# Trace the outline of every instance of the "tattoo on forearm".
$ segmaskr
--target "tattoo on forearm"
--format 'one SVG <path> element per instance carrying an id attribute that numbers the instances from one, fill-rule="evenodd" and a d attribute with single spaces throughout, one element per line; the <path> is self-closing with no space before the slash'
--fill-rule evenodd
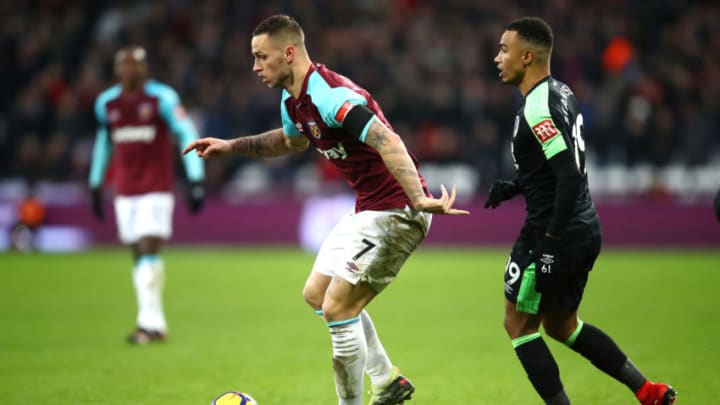
<path id="1" fill-rule="evenodd" d="M 281 155 L 288 152 L 287 147 L 282 137 L 282 133 L 278 134 L 277 130 L 272 130 L 261 134 L 237 138 L 232 143 L 233 149 L 242 155 L 254 157 L 269 157 Z"/>
<path id="2" fill-rule="evenodd" d="M 262 138 L 256 137 L 251 137 L 248 141 L 248 149 L 253 153 L 257 155 L 261 155 L 263 149 Z"/>
<path id="3" fill-rule="evenodd" d="M 402 167 L 398 167 L 393 169 L 393 171 L 396 175 L 403 176 L 417 177 L 417 171 L 413 168 Z"/>
<path id="4" fill-rule="evenodd" d="M 376 149 L 380 149 L 384 147 L 387 143 L 387 137 L 385 134 L 381 133 L 377 133 L 372 139 L 372 141 L 371 146 L 372 146 Z"/>
<path id="5" fill-rule="evenodd" d="M 408 185 L 413 183 L 419 180 L 417 172 L 413 167 L 402 167 L 389 167 L 390 171 L 399 182 L 403 185 Z"/>
<path id="6" fill-rule="evenodd" d="M 425 196 L 417 170 L 402 141 L 391 131 L 382 124 L 379 120 L 375 120 L 370 126 L 366 139 L 369 145 L 375 149 L 380 153 L 385 164 L 388 169 L 399 183 L 408 197 L 414 202 Z"/>
<path id="7" fill-rule="evenodd" d="M 425 195 L 423 192 L 417 192 L 412 195 L 411 195 L 408 197 L 412 200 L 410 201 L 416 201 L 421 198 L 426 196 Z"/>
<path id="8" fill-rule="evenodd" d="M 413 165 L 408 166 L 407 163 L 402 161 L 409 158 L 406 154 L 402 154 L 402 156 L 398 156 L 394 159 L 389 159 L 385 162 L 389 170 L 401 185 L 409 198 L 414 201 L 425 196 L 424 192 L 422 188 L 417 170 Z M 396 159 L 402 159 L 398 162 Z"/>
<path id="9" fill-rule="evenodd" d="M 368 137 L 370 142 L 369 145 L 378 150 L 384 147 L 388 143 L 388 138 L 380 124 L 376 122 L 373 122 L 370 127 Z"/>
<path id="10" fill-rule="evenodd" d="M 241 153 L 243 152 L 242 143 L 244 142 L 244 138 L 237 138 L 230 141 L 232 150 L 236 152 Z"/>

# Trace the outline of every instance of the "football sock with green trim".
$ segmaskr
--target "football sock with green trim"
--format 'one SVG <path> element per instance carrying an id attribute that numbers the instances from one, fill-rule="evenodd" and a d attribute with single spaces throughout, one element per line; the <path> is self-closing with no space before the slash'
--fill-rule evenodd
<path id="1" fill-rule="evenodd" d="M 336 389 L 339 400 L 339 405 L 362 405 L 363 395 L 363 370 L 366 364 L 367 348 L 362 325 L 359 316 L 351 319 L 339 321 L 331 321 L 327 323 L 330 331 L 333 349 L 333 366 Z"/>
<path id="2" fill-rule="evenodd" d="M 551 353 L 545 343 L 539 332 L 520 337 L 512 340 L 513 347 L 534 388 L 547 404 L 552 405 L 565 405 L 570 404 L 561 382 L 559 374 L 559 369 Z"/>
<path id="3" fill-rule="evenodd" d="M 363 310 L 360 315 L 367 347 L 367 356 L 365 370 L 369 377 L 373 386 L 380 387 L 385 385 L 393 371 L 391 362 L 378 336 L 372 320 L 366 310 Z M 322 316 L 322 310 L 314 310 L 317 315 Z"/>
<path id="4" fill-rule="evenodd" d="M 566 345 L 586 358 L 596 367 L 607 374 L 626 385 L 632 392 L 636 392 L 642 385 L 646 379 L 643 375 L 627 357 L 610 337 L 596 327 L 590 324 L 581 321 L 576 330 L 565 343 Z"/>
<path id="5" fill-rule="evenodd" d="M 159 254 L 140 256 L 133 270 L 133 283 L 135 288 L 138 308 L 137 322 L 137 326 L 147 330 L 163 332 L 167 332 L 167 325 L 163 308 L 162 296 L 165 278 L 163 260 Z"/>

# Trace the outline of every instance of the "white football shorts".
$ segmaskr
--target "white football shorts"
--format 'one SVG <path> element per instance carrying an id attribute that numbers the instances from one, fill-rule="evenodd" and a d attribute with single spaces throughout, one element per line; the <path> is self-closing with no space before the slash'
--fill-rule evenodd
<path id="1" fill-rule="evenodd" d="M 119 237 L 124 244 L 132 244 L 137 242 L 143 237 L 151 236 L 166 239 L 170 238 L 172 231 L 172 217 L 174 205 L 174 194 L 165 192 L 158 192 L 132 196 L 117 196 L 114 201 Z"/>
<path id="2" fill-rule="evenodd" d="M 368 282 L 378 293 L 395 279 L 405 261 L 426 236 L 432 221 L 431 214 L 405 207 L 404 209 L 394 209 L 382 211 L 363 211 L 358 213 L 352 212 L 344 216 L 327 237 L 320 248 L 312 270 L 328 276 L 339 276 L 351 283 Z"/>

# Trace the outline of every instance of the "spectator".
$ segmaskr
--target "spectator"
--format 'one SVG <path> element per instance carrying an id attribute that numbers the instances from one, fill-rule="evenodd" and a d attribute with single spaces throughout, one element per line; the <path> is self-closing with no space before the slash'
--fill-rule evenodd
<path id="1" fill-rule="evenodd" d="M 280 122 L 275 110 L 278 99 L 259 85 L 247 68 L 252 62 L 245 38 L 260 19 L 277 11 L 288 11 L 308 21 L 308 43 L 317 44 L 313 50 L 330 68 L 353 78 L 379 98 L 392 122 L 407 122 L 416 150 L 429 150 L 439 162 L 453 161 L 498 170 L 498 175 L 509 175 L 512 169 L 490 151 L 503 147 L 512 132 L 507 105 L 520 102 L 496 90 L 495 68 L 491 63 L 500 22 L 508 20 L 518 8 L 529 14 L 548 11 L 519 0 L 510 0 L 501 7 L 489 2 L 464 2 L 452 10 L 440 3 L 407 1 L 350 3 L 319 8 L 308 2 L 290 5 L 284 1 L 248 2 L 217 1 L 184 4 L 166 0 L 150 4 L 133 0 L 121 4 L 84 1 L 46 2 L 41 6 L 5 6 L 0 37 L 2 85 L 0 103 L 0 177 L 25 175 L 11 170 L 19 166 L 18 147 L 28 147 L 22 138 L 32 133 L 42 143 L 60 131 L 66 136 L 70 156 L 80 156 L 92 136 L 92 99 L 112 81 L 111 53 L 120 46 L 142 40 L 151 55 L 159 55 L 154 71 L 182 94 L 188 109 L 202 120 L 201 134 L 231 139 L 230 128 L 249 134 Z M 580 94 L 588 145 L 597 153 L 589 158 L 598 164 L 647 162 L 657 168 L 672 163 L 696 164 L 710 161 L 720 153 L 720 140 L 715 125 L 720 114 L 720 75 L 715 62 L 720 59 L 720 26 L 720 4 L 702 1 L 649 3 L 641 9 L 636 2 L 616 2 L 611 9 L 602 0 L 590 0 L 581 7 L 563 1 L 550 10 L 547 19 L 557 28 L 558 40 L 551 69 Z M 218 179 L 230 179 L 244 160 L 225 161 L 215 167 Z M 72 166 L 81 167 L 74 159 L 66 160 L 56 179 L 76 179 Z M 274 173 L 292 172 L 308 158 L 280 161 L 288 170 L 273 169 Z M 437 150 L 438 136 L 450 136 L 451 141 Z M 479 173 L 484 182 L 497 173 Z M 481 183 L 477 190 L 486 190 L 489 184 Z M 350 21 L 342 25 L 320 22 Z M 351 37 L 355 46 L 346 46 Z"/>

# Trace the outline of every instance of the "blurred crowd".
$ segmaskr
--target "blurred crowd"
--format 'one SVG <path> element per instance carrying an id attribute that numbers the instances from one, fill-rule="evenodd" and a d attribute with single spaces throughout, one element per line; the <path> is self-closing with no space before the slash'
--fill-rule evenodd
<path id="1" fill-rule="evenodd" d="M 105 1 L 40 0 L 31 2 L 0 1 L 0 178 L 85 182 L 95 133 L 93 106 L 95 96 L 114 82 L 112 70 L 113 53 L 124 44 L 139 44 L 147 48 L 152 76 L 175 87 L 203 136 L 228 138 L 278 127 L 280 92 L 268 89 L 254 76 L 249 46 L 252 29 L 263 17 L 280 12 L 291 14 L 304 26 L 310 57 L 353 79 L 377 98 L 394 127 L 421 160 L 441 164 L 461 162 L 480 173 L 482 189 L 498 175 L 510 175 L 512 167 L 508 144 L 520 94 L 500 83 L 494 61 L 498 40 L 507 22 L 522 15 L 540 15 L 554 27 L 555 41 L 552 74 L 572 87 L 582 104 L 589 156 L 596 165 L 702 165 L 720 156 L 720 63 L 720 3 L 711 1 L 633 0 L 512 0 L 484 2 L 472 0 L 365 0 L 359 1 L 297 0 L 231 1 L 213 0 Z M 228 159 L 207 162 L 209 190 L 220 190 L 249 161 Z M 294 169 L 317 158 L 311 151 L 302 155 L 265 162 L 275 184 L 291 183 Z"/>

